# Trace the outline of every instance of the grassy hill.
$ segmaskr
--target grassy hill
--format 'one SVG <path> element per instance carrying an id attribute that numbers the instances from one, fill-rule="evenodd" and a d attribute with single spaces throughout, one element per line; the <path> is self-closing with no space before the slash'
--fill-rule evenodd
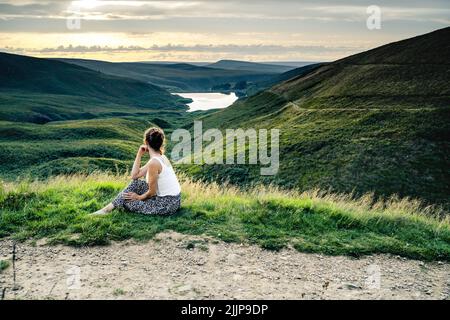
<path id="1" fill-rule="evenodd" d="M 423 199 L 428 203 L 449 206 L 450 192 L 450 104 L 450 43 L 450 27 L 424 35 L 391 44 L 325 65 L 275 86 L 255 96 L 239 101 L 232 106 L 203 118 L 205 127 L 234 128 L 279 128 L 281 132 L 281 167 L 278 176 L 262 178 L 259 174 L 259 167 L 251 166 L 230 167 L 224 166 L 210 166 L 185 168 L 190 174 L 207 179 L 225 179 L 240 184 L 247 184 L 261 181 L 306 190 L 317 187 L 341 192 L 361 194 L 372 191 L 378 196 L 389 196 L 395 194 Z"/>
<path id="2" fill-rule="evenodd" d="M 56 174 L 82 172 L 88 172 L 101 169 L 109 171 L 126 171 L 126 166 L 130 167 L 130 161 L 140 141 L 138 140 L 146 126 L 150 125 L 148 121 L 120 119 L 95 119 L 93 120 L 54 122 L 44 125 L 22 123 L 0 122 L 0 160 L 2 164 L 0 171 L 3 177 L 12 178 L 19 176 L 26 176 L 38 178 L 44 178 Z"/>
<path id="3" fill-rule="evenodd" d="M 155 126 L 163 127 L 168 135 L 173 129 L 184 126 L 186 122 L 192 121 L 197 113 L 187 113 L 183 111 L 155 111 L 149 110 L 144 114 L 138 117 L 134 116 L 118 116 L 110 118 L 99 118 L 86 120 L 58 121 L 41 124 L 5 121 L 0 121 L 0 172 L 0 177 L 9 180 L 26 177 L 44 179 L 58 174 L 89 173 L 96 171 L 115 172 L 125 172 L 131 168 L 137 149 L 142 142 L 142 134 L 148 127 Z"/>
<path id="4" fill-rule="evenodd" d="M 235 83 L 243 81 L 254 82 L 264 81 L 281 72 L 261 70 L 247 70 L 243 69 L 239 70 L 228 70 L 203 66 L 198 66 L 185 63 L 174 63 L 170 64 L 154 63 L 116 63 L 92 60 L 74 59 L 58 59 L 58 60 L 84 67 L 107 74 L 118 76 L 122 76 L 154 84 L 165 88 L 173 92 L 203 92 L 210 91 L 212 87 L 226 83 Z M 283 68 L 277 68 L 278 71 Z"/>
<path id="5" fill-rule="evenodd" d="M 81 118 L 92 118 L 105 113 L 121 112 L 122 114 L 144 112 L 149 109 L 163 109 L 186 110 L 185 99 L 172 95 L 164 89 L 136 80 L 107 75 L 74 65 L 52 60 L 0 53 L 0 107 L 0 120 L 23 121 L 42 123 L 55 120 Z"/>
<path id="6" fill-rule="evenodd" d="M 107 217 L 93 217 L 88 215 L 112 199 L 128 183 L 125 176 L 109 176 L 101 173 L 87 176 L 61 176 L 45 182 L 21 182 L 3 185 L 0 189 L 0 237 L 10 237 L 19 240 L 47 238 L 50 243 L 61 243 L 78 246 L 107 244 L 111 241 L 130 239 L 146 240 L 167 229 L 188 234 L 205 234 L 229 242 L 258 244 L 267 249 L 278 250 L 289 244 L 300 251 L 338 255 L 360 256 L 377 253 L 388 253 L 416 259 L 450 261 L 450 224 L 448 220 L 440 220 L 430 212 L 421 211 L 416 203 L 409 201 L 392 201 L 374 204 L 370 196 L 355 200 L 348 197 L 315 192 L 303 193 L 282 191 L 266 185 L 253 188 L 243 192 L 233 187 L 215 184 L 204 184 L 185 179 L 182 184 L 183 192 L 182 210 L 176 215 L 171 217 L 148 216 L 116 212 Z"/>

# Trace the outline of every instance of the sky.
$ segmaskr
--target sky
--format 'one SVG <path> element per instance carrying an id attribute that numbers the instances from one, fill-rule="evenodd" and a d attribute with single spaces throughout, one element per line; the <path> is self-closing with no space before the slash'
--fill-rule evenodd
<path id="1" fill-rule="evenodd" d="M 409 1 L 399 0 L 305 0 L 250 0 L 236 1 L 232 0 L 140 1 L 113 1 L 91 0 L 72 1 L 0 0 L 0 51 L 42 57 L 55 57 L 95 59 L 111 61 L 167 61 L 206 62 L 228 59 L 255 61 L 331 61 L 385 44 L 450 26 L 450 0 Z M 366 12 L 371 4 L 380 8 L 380 28 L 371 30 L 367 26 L 367 21 L 374 12 Z"/>

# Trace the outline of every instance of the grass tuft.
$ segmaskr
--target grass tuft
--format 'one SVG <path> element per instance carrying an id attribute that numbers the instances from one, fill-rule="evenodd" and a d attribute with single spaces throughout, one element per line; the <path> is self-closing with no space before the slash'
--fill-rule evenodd
<path id="1" fill-rule="evenodd" d="M 10 262 L 6 260 L 0 260 L 0 273 L 1 273 L 8 268 L 9 268 L 10 264 Z"/>

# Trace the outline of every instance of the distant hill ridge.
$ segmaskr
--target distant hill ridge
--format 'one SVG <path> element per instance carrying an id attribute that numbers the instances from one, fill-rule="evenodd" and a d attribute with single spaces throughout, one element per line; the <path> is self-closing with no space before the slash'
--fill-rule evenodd
<path id="1" fill-rule="evenodd" d="M 361 53 L 336 61 L 336 63 L 371 64 L 434 64 L 445 65 L 450 64 L 450 40 L 450 27 L 446 27 L 429 33 L 404 40 L 395 42 Z"/>
<path id="2" fill-rule="evenodd" d="M 214 65 L 208 65 L 202 66 L 186 63 L 155 63 L 147 62 L 143 63 L 135 62 L 110 62 L 93 60 L 73 59 L 57 59 L 61 61 L 81 66 L 107 74 L 126 77 L 154 84 L 165 88 L 173 92 L 204 92 L 209 91 L 215 86 L 227 83 L 236 83 L 244 81 L 251 82 L 256 82 L 265 81 L 270 79 L 283 71 L 287 68 L 282 66 L 276 66 L 275 70 L 269 66 L 268 71 L 264 64 L 258 64 L 254 65 L 248 70 L 243 68 L 233 69 L 224 69 Z M 288 67 L 290 70 L 294 67 Z"/>
<path id="3" fill-rule="evenodd" d="M 153 85 L 132 79 L 107 75 L 79 66 L 49 59 L 42 59 L 4 53 L 0 53 L 0 89 L 17 90 L 23 92 L 28 92 L 46 94 L 69 95 L 94 98 L 112 102 L 142 107 L 182 107 L 177 101 L 178 99 L 165 90 Z"/>
<path id="4" fill-rule="evenodd" d="M 271 91 L 293 101 L 302 98 L 302 105 L 316 108 L 339 107 L 355 107 L 355 100 L 370 97 L 370 101 L 365 102 L 364 107 L 384 108 L 387 103 L 410 108 L 412 103 L 420 103 L 422 108 L 429 107 L 447 107 L 450 94 L 450 89 L 448 69 L 450 52 L 449 38 L 450 34 L 450 28 L 446 28 L 428 34 L 397 42 L 345 58 L 317 69 L 306 77 L 300 76 L 275 86 Z"/>

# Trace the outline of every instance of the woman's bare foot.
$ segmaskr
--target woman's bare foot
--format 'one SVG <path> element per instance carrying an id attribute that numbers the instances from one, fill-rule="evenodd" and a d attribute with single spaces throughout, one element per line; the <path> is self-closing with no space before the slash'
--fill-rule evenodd
<path id="1" fill-rule="evenodd" d="M 108 212 L 103 209 L 102 209 L 100 210 L 99 210 L 95 212 L 90 214 L 92 216 L 98 216 L 107 215 L 112 212 Z"/>
<path id="2" fill-rule="evenodd" d="M 107 215 L 111 213 L 113 211 L 114 207 L 112 204 L 110 204 L 104 208 L 93 213 L 90 214 L 93 216 L 98 216 Z"/>

